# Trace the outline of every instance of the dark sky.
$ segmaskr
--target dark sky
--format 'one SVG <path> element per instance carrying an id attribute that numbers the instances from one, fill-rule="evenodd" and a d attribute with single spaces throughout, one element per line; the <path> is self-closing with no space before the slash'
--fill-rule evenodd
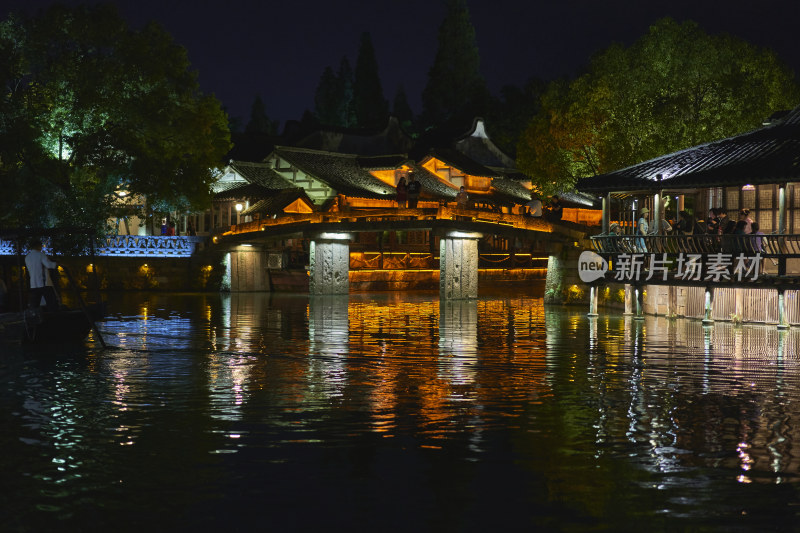
<path id="1" fill-rule="evenodd" d="M 247 121 L 255 94 L 261 94 L 270 117 L 282 121 L 301 118 L 304 109 L 312 109 L 315 89 L 326 65 L 336 69 L 345 54 L 354 68 L 361 32 L 370 31 L 375 49 L 385 96 L 391 101 L 402 83 L 416 113 L 421 110 L 420 99 L 437 46 L 437 31 L 446 11 L 444 0 L 249 1 L 117 0 L 120 11 L 134 28 L 149 20 L 156 20 L 187 50 L 204 92 L 215 94 L 232 115 Z M 631 45 L 655 21 L 668 15 L 680 21 L 695 20 L 708 34 L 726 32 L 758 45 L 770 47 L 796 72 L 800 72 L 800 34 L 797 30 L 800 13 L 800 2 L 793 0 L 704 1 L 602 0 L 467 0 L 481 56 L 481 70 L 494 94 L 505 84 L 521 85 L 530 77 L 550 78 L 578 73 L 592 55 L 616 41 Z M 19 8 L 30 13 L 53 2 L 43 0 L 0 0 L 0 14 Z"/>

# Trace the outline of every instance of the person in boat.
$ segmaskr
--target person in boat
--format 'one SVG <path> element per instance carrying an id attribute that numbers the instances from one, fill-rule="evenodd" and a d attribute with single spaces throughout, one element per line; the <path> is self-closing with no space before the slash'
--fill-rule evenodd
<path id="1" fill-rule="evenodd" d="M 40 306 L 43 299 L 47 311 L 54 311 L 58 310 L 58 298 L 54 288 L 51 283 L 48 283 L 49 278 L 48 269 L 54 269 L 58 267 L 57 263 L 48 258 L 42 251 L 43 246 L 41 240 L 36 239 L 30 243 L 30 250 L 25 259 L 25 264 L 29 274 L 30 282 L 30 287 L 29 306 L 34 307 Z"/>

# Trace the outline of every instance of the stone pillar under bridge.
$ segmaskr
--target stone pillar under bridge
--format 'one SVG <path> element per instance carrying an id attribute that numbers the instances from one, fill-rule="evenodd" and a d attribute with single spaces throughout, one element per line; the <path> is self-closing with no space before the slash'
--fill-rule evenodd
<path id="1" fill-rule="evenodd" d="M 544 302 L 556 304 L 569 303 L 575 304 L 582 303 L 589 303 L 590 290 L 589 286 L 582 282 L 579 277 L 578 268 L 579 257 L 583 249 L 554 243 L 551 247 L 547 268 Z"/>
<path id="2" fill-rule="evenodd" d="M 481 233 L 475 233 L 454 231 L 446 234 L 440 238 L 440 298 L 445 300 L 474 299 L 478 297 L 478 241 L 481 237 Z"/>
<path id="3" fill-rule="evenodd" d="M 241 245 L 230 251 L 228 258 L 226 284 L 231 292 L 254 292 L 269 291 L 269 282 L 266 269 L 266 255 L 262 247 L 249 245 Z"/>
<path id="4" fill-rule="evenodd" d="M 349 245 L 351 236 L 345 233 L 322 232 L 311 237 L 309 252 L 309 264 L 310 268 L 309 291 L 310 295 L 322 295 L 345 294 L 349 293 Z"/>

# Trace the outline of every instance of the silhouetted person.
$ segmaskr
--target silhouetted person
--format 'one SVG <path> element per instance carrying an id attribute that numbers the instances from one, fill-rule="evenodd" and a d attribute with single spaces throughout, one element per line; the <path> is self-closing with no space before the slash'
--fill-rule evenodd
<path id="1" fill-rule="evenodd" d="M 408 197 L 408 208 L 416 208 L 421 190 L 421 183 L 416 180 L 414 174 L 409 174 L 409 180 L 407 189 Z"/>
<path id="2" fill-rule="evenodd" d="M 53 269 L 57 268 L 57 263 L 49 259 L 42 251 L 42 242 L 38 239 L 31 242 L 30 250 L 25 259 L 25 264 L 29 274 L 30 284 L 29 306 L 34 307 L 39 307 L 43 298 L 44 298 L 47 311 L 54 311 L 58 309 L 58 299 L 53 286 L 48 283 L 48 269 Z"/>
<path id="3" fill-rule="evenodd" d="M 552 198 L 547 207 L 546 220 L 551 221 L 561 221 L 563 213 L 563 208 L 560 202 L 560 199 L 558 195 L 553 195 Z"/>
<path id="4" fill-rule="evenodd" d="M 399 208 L 404 208 L 407 206 L 408 192 L 408 185 L 406 181 L 405 176 L 401 176 L 397 184 L 396 189 L 396 197 Z"/>
<path id="5" fill-rule="evenodd" d="M 459 208 L 466 208 L 468 203 L 468 194 L 464 186 L 461 186 L 459 191 L 456 197 L 456 203 Z"/>

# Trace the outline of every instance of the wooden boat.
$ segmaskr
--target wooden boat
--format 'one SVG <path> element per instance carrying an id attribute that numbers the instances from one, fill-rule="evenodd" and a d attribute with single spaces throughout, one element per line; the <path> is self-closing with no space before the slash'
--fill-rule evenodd
<path id="1" fill-rule="evenodd" d="M 105 316 L 105 303 L 97 296 L 98 303 L 86 305 L 81 295 L 80 290 L 68 269 L 63 265 L 59 265 L 59 270 L 66 274 L 80 308 L 71 308 L 60 304 L 56 310 L 49 311 L 41 307 L 25 307 L 24 288 L 18 286 L 20 298 L 15 308 L 8 309 L 10 312 L 0 313 L 0 346 L 11 344 L 79 344 L 85 341 L 90 330 L 94 329 L 97 338 L 104 347 L 105 344 L 95 322 Z M 86 236 L 89 248 L 94 256 L 94 248 L 91 230 L 84 228 L 63 228 L 35 229 L 20 228 L 0 231 L 0 237 L 15 243 L 19 271 L 23 269 L 23 240 L 34 238 L 38 241 L 42 237 Z M 8 305 L 14 304 L 9 301 Z"/>
<path id="2" fill-rule="evenodd" d="M 28 345 L 63 344 L 79 344 L 85 341 L 89 332 L 94 326 L 93 322 L 104 315 L 101 305 L 90 306 L 85 310 L 62 307 L 56 311 L 46 311 L 41 308 L 28 309 L 23 312 L 6 313 L 0 314 L 0 343 L 10 345 L 24 344 Z"/>

